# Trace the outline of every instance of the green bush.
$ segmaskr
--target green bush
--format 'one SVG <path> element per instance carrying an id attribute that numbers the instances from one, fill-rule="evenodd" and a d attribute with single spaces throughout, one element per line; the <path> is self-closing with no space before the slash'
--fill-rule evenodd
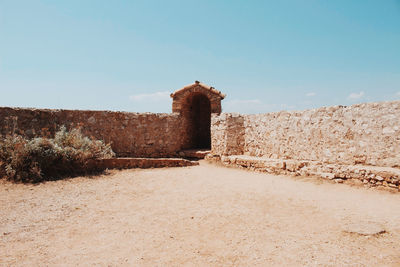
<path id="1" fill-rule="evenodd" d="M 115 155 L 109 144 L 104 144 L 104 142 L 83 136 L 79 128 L 75 128 L 68 132 L 63 125 L 53 138 L 39 137 L 30 140 L 18 135 L 10 136 L 0 139 L 0 168 L 7 179 L 17 182 L 32 182 L 34 183 L 49 180 L 58 179 L 62 177 L 82 174 L 94 171 L 96 167 L 90 162 L 97 159 L 114 157 Z"/>

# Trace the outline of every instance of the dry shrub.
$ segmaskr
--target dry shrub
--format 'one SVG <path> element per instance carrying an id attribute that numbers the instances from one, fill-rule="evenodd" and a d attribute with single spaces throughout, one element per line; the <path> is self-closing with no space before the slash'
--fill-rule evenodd
<path id="1" fill-rule="evenodd" d="M 17 182 L 30 182 L 34 183 L 49 180 L 58 179 L 62 177 L 70 176 L 88 173 L 95 170 L 95 166 L 89 163 L 93 160 L 104 158 L 110 158 L 115 156 L 109 144 L 104 144 L 104 142 L 83 136 L 79 128 L 75 128 L 68 132 L 63 125 L 56 134 L 54 138 L 38 137 L 29 140 L 19 135 L 9 136 L 0 139 L 0 168 L 7 179 Z"/>

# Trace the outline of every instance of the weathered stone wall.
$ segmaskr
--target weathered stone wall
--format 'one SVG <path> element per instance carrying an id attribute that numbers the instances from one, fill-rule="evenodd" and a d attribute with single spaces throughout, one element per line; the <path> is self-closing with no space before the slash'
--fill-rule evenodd
<path id="1" fill-rule="evenodd" d="M 244 150 L 245 135 L 244 122 L 244 118 L 242 115 L 235 113 L 224 113 L 220 114 L 212 114 L 211 123 L 211 132 L 212 154 L 223 155 L 239 155 L 243 154 Z"/>
<path id="2" fill-rule="evenodd" d="M 210 148 L 210 113 L 221 113 L 221 100 L 226 96 L 214 88 L 199 82 L 198 80 L 194 83 L 186 86 L 170 94 L 173 99 L 172 108 L 172 112 L 181 114 L 182 118 L 182 125 L 186 130 L 182 140 L 183 140 L 183 148 L 187 149 L 194 148 Z"/>
<path id="3" fill-rule="evenodd" d="M 316 161 L 325 163 L 344 164 L 350 165 L 355 164 L 394 167 L 400 167 L 400 101 L 393 102 L 371 103 L 360 104 L 347 107 L 339 106 L 329 107 L 303 111 L 283 112 L 253 115 L 235 115 L 229 114 L 213 115 L 211 128 L 212 136 L 212 155 L 232 155 L 239 154 L 276 159 L 286 159 Z"/>
<path id="4" fill-rule="evenodd" d="M 206 159 L 210 161 L 215 161 L 220 162 L 224 165 L 251 170 L 274 174 L 298 176 L 312 176 L 330 180 L 339 183 L 362 184 L 368 187 L 389 188 L 395 191 L 400 191 L 400 168 L 359 165 L 330 164 L 317 161 L 312 161 L 288 159 L 274 159 L 263 157 L 248 156 L 244 155 L 218 156 L 207 155 Z"/>
<path id="5" fill-rule="evenodd" d="M 139 113 L 100 111 L 66 110 L 32 109 L 14 108 L 0 108 L 0 134 L 4 135 L 14 133 L 21 134 L 28 137 L 47 135 L 52 136 L 62 124 L 68 128 L 81 126 L 83 134 L 103 140 L 107 143 L 111 143 L 113 149 L 117 156 L 146 157 L 168 157 L 175 156 L 182 146 L 181 141 L 184 130 L 181 125 L 181 119 L 180 115 L 175 113 L 169 114 Z"/>
<path id="6" fill-rule="evenodd" d="M 221 113 L 221 101 L 225 96 L 219 91 L 214 88 L 201 83 L 197 81 L 195 83 L 184 87 L 170 95 L 173 99 L 172 107 L 172 111 L 175 112 L 180 113 L 186 109 L 189 103 L 187 101 L 190 96 L 194 94 L 201 94 L 206 96 L 210 100 L 211 110 L 212 113 Z"/>

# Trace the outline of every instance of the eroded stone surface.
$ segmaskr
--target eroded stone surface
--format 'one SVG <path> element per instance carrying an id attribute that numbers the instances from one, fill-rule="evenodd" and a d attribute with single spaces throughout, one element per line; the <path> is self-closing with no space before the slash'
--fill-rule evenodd
<path id="1" fill-rule="evenodd" d="M 221 113 L 221 101 L 226 96 L 220 92 L 213 87 L 204 84 L 199 82 L 200 81 L 195 81 L 195 83 L 186 86 L 178 90 L 171 94 L 171 98 L 173 98 L 172 111 L 177 113 L 181 113 L 184 111 L 187 104 L 187 98 L 196 93 L 202 94 L 206 96 L 210 100 L 211 106 L 211 113 Z"/>
<path id="2" fill-rule="evenodd" d="M 339 106 L 302 111 L 267 113 L 269 114 L 245 115 L 231 113 L 213 114 L 211 123 L 212 141 L 212 150 L 209 158 L 220 158 L 223 163 L 250 168 L 263 169 L 268 172 L 275 173 L 287 173 L 299 175 L 314 175 L 342 182 L 348 179 L 360 179 L 363 183 L 375 186 L 386 186 L 398 189 L 398 172 L 400 165 L 400 126 L 398 118 L 400 118 L 400 101 L 389 102 L 360 104 L 347 107 Z M 374 167 L 392 167 L 388 170 L 382 169 L 378 170 Z M 231 155 L 243 155 L 233 159 Z M 261 162 L 257 157 L 262 158 Z"/>
<path id="3" fill-rule="evenodd" d="M 209 159 L 219 159 L 225 164 L 275 173 L 310 176 L 317 176 L 333 180 L 339 183 L 352 179 L 371 186 L 381 186 L 399 189 L 400 147 L 400 101 L 360 104 L 347 107 L 339 106 L 302 111 L 267 113 L 269 114 L 245 115 L 230 113 L 217 114 L 221 111 L 220 103 L 224 95 L 215 89 L 197 82 L 175 92 L 172 96 L 174 100 L 173 110 L 181 113 L 163 114 L 97 111 L 0 108 L 0 135 L 16 133 L 31 137 L 46 135 L 53 135 L 62 124 L 69 128 L 80 125 L 84 134 L 103 140 L 111 145 L 117 156 L 144 157 L 175 157 L 183 149 L 194 148 L 198 137 L 210 137 L 206 134 L 196 135 L 195 131 L 200 131 L 194 122 L 191 99 L 200 95 L 208 98 L 209 105 L 198 105 L 199 109 L 208 108 L 208 115 L 212 112 L 211 129 L 212 150 Z"/>
<path id="4" fill-rule="evenodd" d="M 400 169 L 388 167 L 381 167 L 357 165 L 331 164 L 325 164 L 319 161 L 290 160 L 278 159 L 273 159 L 265 157 L 256 157 L 243 155 L 219 156 L 209 154 L 205 157 L 209 161 L 214 161 L 221 162 L 227 166 L 231 166 L 269 173 L 274 174 L 280 174 L 298 176 L 314 176 L 332 180 L 338 183 L 342 183 L 348 180 L 358 180 L 373 187 L 378 186 L 383 186 L 390 187 L 397 190 L 400 190 Z"/>
<path id="5" fill-rule="evenodd" d="M 211 145 L 211 139 L 210 126 L 211 114 L 214 113 L 220 114 L 221 110 L 221 101 L 226 96 L 212 87 L 196 81 L 196 82 L 180 89 L 170 95 L 173 99 L 172 107 L 172 111 L 181 114 L 181 125 L 185 130 L 182 137 L 181 137 L 183 149 L 197 148 L 206 148 L 210 149 Z"/>
<path id="6" fill-rule="evenodd" d="M 398 118 L 400 118 L 400 101 L 392 102 L 370 103 L 359 104 L 347 107 L 337 106 L 301 111 L 284 111 L 272 113 L 252 115 L 230 114 L 212 115 L 212 153 L 218 155 L 228 155 L 243 154 L 253 156 L 284 159 L 307 160 L 321 161 L 325 163 L 358 164 L 377 166 L 400 167 L 400 126 Z"/>
<path id="7" fill-rule="evenodd" d="M 0 108 L 0 134 L 4 135 L 9 134 L 16 133 L 30 138 L 40 136 L 53 136 L 60 126 L 64 125 L 68 128 L 80 126 L 82 130 L 83 134 L 94 137 L 111 144 L 113 150 L 119 156 L 144 157 L 173 157 L 181 149 L 182 143 L 182 138 L 185 130 L 182 125 L 180 115 L 175 113 L 169 114 L 139 113 L 123 112 L 101 111 L 67 110 L 34 109 L 14 108 Z"/>
<path id="8" fill-rule="evenodd" d="M 96 164 L 99 168 L 104 169 L 119 169 L 142 168 L 152 168 L 173 167 L 179 167 L 192 166 L 199 165 L 199 163 L 194 161 L 190 161 L 185 159 L 179 158 L 112 158 L 110 159 L 104 159 L 98 160 L 93 164 Z"/>

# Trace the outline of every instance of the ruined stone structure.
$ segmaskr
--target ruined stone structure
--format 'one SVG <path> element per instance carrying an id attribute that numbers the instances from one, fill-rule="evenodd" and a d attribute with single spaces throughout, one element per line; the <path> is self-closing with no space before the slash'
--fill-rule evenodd
<path id="1" fill-rule="evenodd" d="M 211 134 L 210 129 L 211 113 L 215 113 L 217 114 L 221 113 L 221 101 L 226 96 L 214 88 L 196 81 L 194 84 L 191 84 L 180 89 L 171 94 L 173 100 L 172 107 L 172 111 L 181 114 L 182 125 L 185 130 L 184 132 L 182 148 L 186 149 L 191 148 L 211 148 Z"/>
<path id="2" fill-rule="evenodd" d="M 117 156 L 142 157 L 178 157 L 181 150 L 196 148 L 212 148 L 208 159 L 221 161 L 225 164 L 279 174 L 312 175 L 333 179 L 339 182 L 351 179 L 356 179 L 370 185 L 381 185 L 400 189 L 400 101 L 362 104 L 347 107 L 339 106 L 292 112 L 285 111 L 254 115 L 245 115 L 230 113 L 221 113 L 221 101 L 226 96 L 214 88 L 197 81 L 170 94 L 173 99 L 172 109 L 173 113 L 165 114 L 95 111 L 0 108 L 0 134 L 4 135 L 16 133 L 31 137 L 43 135 L 53 135 L 62 124 L 68 127 L 81 126 L 83 133 L 111 144 Z"/>
<path id="3" fill-rule="evenodd" d="M 212 153 L 219 155 L 232 155 L 243 154 L 251 156 L 264 157 L 275 159 L 289 159 L 319 161 L 326 163 L 353 164 L 360 164 L 390 167 L 400 167 L 400 125 L 399 121 L 400 115 L 400 101 L 393 102 L 373 103 L 360 104 L 347 107 L 338 106 L 302 111 L 284 111 L 272 113 L 252 115 L 228 114 L 214 115 L 212 121 L 213 138 L 212 143 Z"/>
<path id="4" fill-rule="evenodd" d="M 211 87 L 196 81 L 195 83 L 184 87 L 171 94 L 173 101 L 173 113 L 165 114 L 121 112 L 103 111 L 32 109 L 22 108 L 10 108 L 6 107 L 0 108 L 0 135 L 6 135 L 14 133 L 29 137 L 41 136 L 45 135 L 52 136 L 63 125 L 68 128 L 80 126 L 84 134 L 104 141 L 111 144 L 113 151 L 120 157 L 177 157 L 180 150 L 194 148 L 210 148 L 211 142 L 210 125 L 211 113 L 221 113 L 221 100 L 225 97 L 222 93 Z"/>
<path id="5" fill-rule="evenodd" d="M 400 101 L 389 102 L 360 104 L 347 107 L 339 106 L 292 112 L 284 111 L 272 113 L 252 115 L 230 114 L 212 115 L 212 150 L 209 159 L 216 158 L 226 164 L 275 173 L 301 175 L 313 175 L 336 179 L 340 182 L 347 179 L 359 179 L 365 183 L 376 185 L 387 185 L 398 189 L 400 185 Z"/>

